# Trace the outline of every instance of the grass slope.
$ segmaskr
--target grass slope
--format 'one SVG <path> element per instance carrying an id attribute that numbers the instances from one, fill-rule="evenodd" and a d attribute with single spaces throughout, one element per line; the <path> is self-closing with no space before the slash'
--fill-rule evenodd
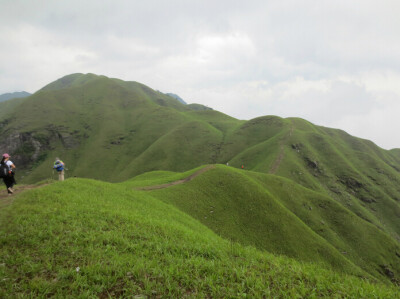
<path id="1" fill-rule="evenodd" d="M 122 186 L 86 179 L 71 179 L 63 182 L 25 192 L 17 196 L 12 205 L 0 210 L 0 295 L 4 298 L 43 297 L 121 297 L 135 296 L 188 298 L 209 297 L 329 297 L 344 298 L 355 297 L 394 298 L 399 296 L 399 291 L 392 287 L 325 270 L 316 265 L 304 264 L 282 257 L 278 257 L 223 240 L 193 218 L 143 192 L 136 192 Z"/>
<path id="2" fill-rule="evenodd" d="M 400 277 L 400 247 L 394 239 L 341 205 L 335 200 L 323 194 L 307 189 L 288 180 L 277 176 L 239 170 L 220 165 L 187 183 L 158 190 L 144 191 L 161 200 L 171 203 L 201 222 L 223 237 L 275 253 L 282 254 L 301 260 L 325 263 L 337 270 L 350 273 L 361 273 L 360 268 L 381 280 L 388 280 Z M 153 174 L 150 173 L 124 183 L 125 186 L 138 186 L 141 182 L 147 185 Z M 162 179 L 168 181 L 179 176 L 169 173 L 163 173 L 155 172 L 152 178 L 160 185 Z M 388 277 L 388 271 L 394 274 Z"/>
<path id="3" fill-rule="evenodd" d="M 55 157 L 59 156 L 67 163 L 70 176 L 86 177 L 104 179 L 112 181 L 123 180 L 143 172 L 158 169 L 183 171 L 205 163 L 212 163 L 216 161 L 218 148 L 223 139 L 224 132 L 229 130 L 231 123 L 240 122 L 217 111 L 194 111 L 170 97 L 136 82 L 125 82 L 121 80 L 108 78 L 104 76 L 73 74 L 60 79 L 48 85 L 27 99 L 8 114 L 0 133 L 5 141 L 12 134 L 21 136 L 19 148 L 13 150 L 14 157 L 20 166 L 19 175 L 23 177 L 24 182 L 32 182 L 48 178 L 51 174 L 51 165 Z M 41 152 L 40 160 L 24 169 L 23 161 L 34 159 L 38 160 L 36 152 Z"/>
<path id="4" fill-rule="evenodd" d="M 289 215 L 287 226 L 302 227 L 309 230 L 313 242 L 320 238 L 340 254 L 341 258 L 349 259 L 356 264 L 374 262 L 366 267 L 369 273 L 390 273 L 390 269 L 398 266 L 387 257 L 393 255 L 393 241 L 400 243 L 400 159 L 399 150 L 384 151 L 369 141 L 353 137 L 342 131 L 316 126 L 302 119 L 266 116 L 247 121 L 241 121 L 212 110 L 196 111 L 172 98 L 136 82 L 130 82 L 89 74 L 73 74 L 55 81 L 30 97 L 0 104 L 0 148 L 10 153 L 18 168 L 17 182 L 34 182 L 52 177 L 52 163 L 57 155 L 67 163 L 67 177 L 77 176 L 119 182 L 149 171 L 186 171 L 204 164 L 221 163 L 262 173 L 272 173 L 288 179 L 306 188 L 293 187 L 307 206 L 314 207 L 307 199 L 316 197 L 310 190 L 317 192 L 321 202 L 324 198 L 338 215 L 331 213 L 329 217 L 340 219 L 344 210 L 351 224 L 358 223 L 355 227 L 364 226 L 369 230 L 371 225 L 388 236 L 391 241 L 382 243 L 378 250 L 383 256 L 382 261 L 368 252 L 365 257 L 357 251 L 348 236 L 356 236 L 364 231 L 359 229 L 354 232 L 324 229 L 316 224 L 328 215 L 312 216 L 312 221 L 304 218 L 305 213 L 299 213 L 299 206 L 294 206 L 286 200 L 292 195 L 284 190 L 266 189 L 262 179 L 250 176 L 245 178 L 254 189 L 253 193 L 262 198 L 268 193 L 270 203 L 281 213 Z M 286 250 L 294 256 L 305 256 L 304 252 L 296 252 L 295 240 Z M 252 244 L 263 239 L 255 236 L 244 237 Z M 297 237 L 295 231 L 289 233 L 291 228 L 285 232 L 292 237 Z M 254 209 L 259 209 L 256 204 L 265 204 L 260 200 L 254 202 Z M 232 215 L 241 214 L 232 208 Z M 283 250 L 275 243 L 277 252 Z M 383 240 L 379 233 L 376 240 Z M 281 186 L 293 186 L 283 182 Z M 334 205 L 331 200 L 336 201 L 340 206 Z"/>
<path id="5" fill-rule="evenodd" d="M 25 102 L 26 98 L 25 97 L 23 98 L 18 98 L 4 101 L 0 102 L 0 120 L 2 120 L 2 124 L 6 124 L 10 114 L 13 113 L 13 112 L 17 106 L 24 102 Z"/>
<path id="6" fill-rule="evenodd" d="M 304 120 L 295 118 L 283 119 L 276 117 L 261 117 L 245 123 L 233 130 L 225 137 L 225 141 L 221 148 L 221 162 L 229 161 L 230 165 L 239 168 L 243 165 L 247 169 L 267 173 L 275 173 L 332 198 L 361 218 L 390 234 L 395 240 L 400 241 L 400 171 L 398 155 L 396 150 L 388 151 L 381 149 L 371 142 L 351 136 L 343 131 L 316 126 Z"/>

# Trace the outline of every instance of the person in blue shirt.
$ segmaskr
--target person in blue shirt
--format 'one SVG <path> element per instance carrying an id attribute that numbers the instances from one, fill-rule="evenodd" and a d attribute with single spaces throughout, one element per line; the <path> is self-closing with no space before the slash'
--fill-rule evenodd
<path id="1" fill-rule="evenodd" d="M 65 163 L 58 158 L 57 157 L 54 163 L 53 169 L 56 169 L 59 175 L 59 181 L 63 181 L 64 179 L 64 173 Z"/>

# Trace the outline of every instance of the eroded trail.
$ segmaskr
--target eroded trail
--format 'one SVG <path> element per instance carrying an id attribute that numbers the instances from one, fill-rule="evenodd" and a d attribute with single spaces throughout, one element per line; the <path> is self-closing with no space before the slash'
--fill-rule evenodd
<path id="1" fill-rule="evenodd" d="M 292 135 L 294 128 L 293 124 L 292 123 L 289 133 L 281 140 L 280 145 L 280 150 L 278 156 L 272 165 L 269 171 L 270 174 L 275 174 L 277 171 L 284 157 L 284 152 L 285 146 L 288 140 Z"/>
<path id="2" fill-rule="evenodd" d="M 48 184 L 44 184 L 42 185 L 30 185 L 16 186 L 18 187 L 14 189 L 14 193 L 12 194 L 8 194 L 7 190 L 5 188 L 7 187 L 3 186 L 5 190 L 1 190 L 0 193 L 0 209 L 1 209 L 9 205 L 13 202 L 15 195 L 27 190 L 38 188 L 46 185 Z"/>
<path id="3" fill-rule="evenodd" d="M 189 176 L 189 177 L 172 182 L 164 184 L 152 186 L 148 186 L 140 188 L 135 189 L 137 190 L 141 190 L 146 191 L 152 190 L 161 189 L 176 185 L 182 184 L 190 181 L 197 177 L 199 175 L 211 169 L 215 168 L 215 165 L 210 165 L 206 167 L 201 169 Z"/>

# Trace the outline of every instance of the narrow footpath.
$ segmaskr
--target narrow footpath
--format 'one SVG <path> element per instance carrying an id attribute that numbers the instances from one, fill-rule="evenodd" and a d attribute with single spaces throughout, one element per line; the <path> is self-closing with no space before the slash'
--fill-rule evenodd
<path id="1" fill-rule="evenodd" d="M 269 171 L 270 174 L 275 174 L 277 171 L 284 157 L 284 150 L 288 140 L 292 135 L 294 129 L 293 122 L 290 129 L 290 130 L 281 141 L 280 144 L 280 150 L 278 156 L 272 165 Z"/>
<path id="2" fill-rule="evenodd" d="M 153 190 L 166 188 L 172 186 L 182 184 L 191 181 L 199 175 L 211 169 L 215 168 L 215 165 L 208 165 L 189 176 L 183 179 L 161 185 L 149 186 L 138 188 L 136 190 L 148 191 Z M 47 185 L 47 184 L 38 186 L 36 185 L 27 185 L 19 186 L 15 189 L 13 194 L 9 195 L 5 189 L 0 191 L 0 209 L 4 208 L 12 203 L 16 194 L 20 193 L 24 191 L 40 187 Z"/>
<path id="3" fill-rule="evenodd" d="M 148 191 L 153 190 L 166 188 L 172 186 L 182 184 L 190 181 L 197 177 L 199 175 L 205 172 L 214 168 L 215 168 L 215 165 L 210 165 L 201 169 L 189 176 L 189 177 L 172 182 L 164 184 L 152 186 L 149 186 L 138 188 L 135 190 Z"/>
<path id="4" fill-rule="evenodd" d="M 45 184 L 41 185 L 21 185 L 20 187 L 18 184 L 16 188 L 14 188 L 14 193 L 9 195 L 4 185 L 4 190 L 1 190 L 0 193 L 0 209 L 4 208 L 12 203 L 16 194 L 18 194 L 26 190 L 34 189 L 40 187 L 47 185 L 49 184 Z"/>

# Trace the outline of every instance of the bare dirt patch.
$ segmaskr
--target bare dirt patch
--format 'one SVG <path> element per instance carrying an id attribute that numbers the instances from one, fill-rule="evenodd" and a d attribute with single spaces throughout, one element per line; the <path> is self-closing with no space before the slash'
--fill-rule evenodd
<path id="1" fill-rule="evenodd" d="M 42 185 L 27 185 L 15 186 L 17 187 L 13 189 L 14 191 L 14 193 L 12 194 L 8 194 L 8 193 L 5 186 L 3 184 L 3 190 L 0 191 L 0 209 L 1 209 L 9 205 L 13 202 L 15 195 L 20 193 L 26 190 L 34 189 L 40 187 L 47 185 L 48 184 L 44 184 Z"/>

